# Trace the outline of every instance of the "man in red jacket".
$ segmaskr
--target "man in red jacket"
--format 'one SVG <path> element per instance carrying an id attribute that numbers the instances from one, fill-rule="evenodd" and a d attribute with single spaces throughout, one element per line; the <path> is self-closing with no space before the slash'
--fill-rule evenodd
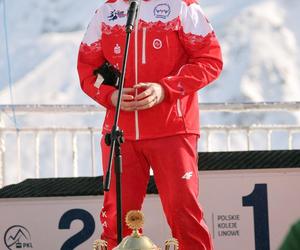
<path id="1" fill-rule="evenodd" d="M 122 145 L 123 165 L 122 181 L 123 185 L 123 218 L 128 211 L 141 209 L 149 177 L 149 170 L 152 168 L 166 217 L 174 238 L 179 240 L 180 250 L 209 250 L 213 249 L 211 238 L 206 225 L 203 220 L 203 213 L 198 200 L 197 142 L 199 135 L 199 113 L 197 91 L 216 79 L 220 74 L 222 67 L 222 58 L 219 44 L 212 28 L 196 0 L 141 0 L 139 9 L 136 28 L 131 37 L 119 123 L 119 127 L 124 131 L 125 141 Z M 122 63 L 125 47 L 125 33 L 126 16 L 129 4 L 126 0 L 111 0 L 105 2 L 96 12 L 89 25 L 80 47 L 78 59 L 78 69 L 82 90 L 107 110 L 103 126 L 103 134 L 111 132 L 118 92 L 113 75 L 122 68 Z M 117 236 L 116 229 L 115 180 L 113 176 L 110 192 L 105 193 L 103 207 L 100 217 L 103 228 L 101 238 L 107 240 L 111 250 L 116 244 Z M 104 175 L 108 163 L 109 149 L 102 138 L 101 143 Z M 124 225 L 124 236 L 130 233 L 126 225 Z"/>

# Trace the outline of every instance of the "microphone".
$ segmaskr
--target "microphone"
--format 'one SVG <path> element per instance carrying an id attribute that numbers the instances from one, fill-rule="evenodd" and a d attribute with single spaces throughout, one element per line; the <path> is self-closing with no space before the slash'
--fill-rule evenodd
<path id="1" fill-rule="evenodd" d="M 137 13 L 139 2 L 138 0 L 130 0 L 129 3 L 130 5 L 127 14 L 126 32 L 129 33 L 131 33 L 132 32 L 134 27 L 134 23 L 136 19 L 137 15 Z"/>

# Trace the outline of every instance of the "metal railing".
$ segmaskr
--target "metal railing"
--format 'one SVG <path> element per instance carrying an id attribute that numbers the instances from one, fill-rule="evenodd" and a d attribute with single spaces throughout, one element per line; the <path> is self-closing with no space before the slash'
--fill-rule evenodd
<path id="1" fill-rule="evenodd" d="M 12 107 L 8 105 L 0 105 L 0 187 L 21 181 L 26 178 L 56 177 L 65 176 L 94 176 L 100 174 L 101 156 L 98 146 L 104 109 L 93 105 L 20 105 L 14 106 L 14 111 L 20 123 L 18 129 L 8 120 L 12 112 Z M 292 117 L 293 123 L 253 124 L 217 124 L 202 122 L 201 134 L 202 138 L 199 143 L 199 151 L 231 151 L 254 150 L 271 150 L 276 149 L 273 144 L 275 133 L 283 133 L 279 139 L 285 145 L 282 149 L 300 149 L 300 126 L 298 122 L 300 110 L 300 103 L 296 103 L 255 103 L 233 104 L 200 104 L 202 115 L 208 115 L 212 113 L 225 114 L 263 114 L 268 115 L 275 111 L 277 117 L 279 112 L 287 113 Z M 74 114 L 80 122 L 86 118 L 83 117 L 89 116 L 90 124 L 81 123 L 73 126 L 73 118 Z M 72 115 L 70 118 L 56 124 L 56 120 L 48 116 L 58 116 L 63 117 Z M 61 158 L 69 155 L 70 162 L 61 167 Z M 27 135 L 31 136 L 30 142 L 24 144 L 25 139 Z M 46 120 L 46 126 L 40 121 Z M 78 149 L 84 144 L 84 150 Z M 47 172 L 45 164 L 49 166 Z M 253 142 L 255 137 L 258 142 Z M 36 117 L 28 120 L 32 116 Z M 67 167 L 70 171 L 65 171 Z"/>

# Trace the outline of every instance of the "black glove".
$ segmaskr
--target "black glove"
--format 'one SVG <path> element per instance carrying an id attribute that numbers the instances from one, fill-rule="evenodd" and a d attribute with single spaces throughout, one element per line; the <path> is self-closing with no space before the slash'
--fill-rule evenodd
<path id="1" fill-rule="evenodd" d="M 103 78 L 103 84 L 112 86 L 116 88 L 117 89 L 119 88 L 118 84 L 121 73 L 112 65 L 108 62 L 105 62 L 103 65 L 93 71 L 94 75 L 96 75 L 100 74 Z"/>

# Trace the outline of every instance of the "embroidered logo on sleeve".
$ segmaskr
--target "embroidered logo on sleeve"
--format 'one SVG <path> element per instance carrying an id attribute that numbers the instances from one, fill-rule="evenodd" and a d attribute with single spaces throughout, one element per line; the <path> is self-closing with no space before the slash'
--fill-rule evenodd
<path id="1" fill-rule="evenodd" d="M 126 15 L 125 11 L 116 10 L 112 10 L 114 11 L 111 11 L 110 15 L 107 17 L 109 21 L 114 21 L 118 19 L 118 18 L 122 18 L 126 17 Z"/>

